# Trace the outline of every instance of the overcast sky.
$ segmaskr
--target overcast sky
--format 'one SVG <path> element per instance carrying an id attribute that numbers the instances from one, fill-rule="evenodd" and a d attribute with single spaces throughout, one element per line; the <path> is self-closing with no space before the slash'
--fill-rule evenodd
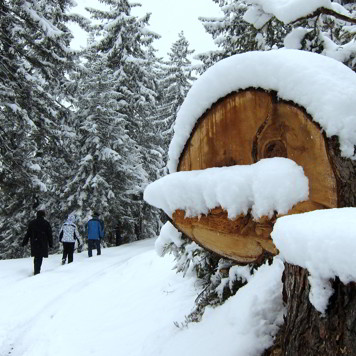
<path id="1" fill-rule="evenodd" d="M 178 33 L 183 30 L 186 37 L 190 44 L 190 48 L 195 50 L 195 54 L 211 50 L 211 49 L 216 48 L 210 35 L 206 33 L 201 23 L 198 19 L 199 16 L 208 17 L 212 17 L 221 16 L 221 12 L 218 6 L 211 0 L 138 0 L 134 2 L 142 3 L 142 8 L 134 8 L 133 14 L 140 16 L 148 12 L 152 12 L 150 23 L 150 29 L 163 37 L 159 40 L 155 42 L 155 47 L 159 50 L 158 55 L 165 56 L 170 50 L 172 43 L 178 39 Z M 78 6 L 71 11 L 78 12 L 87 16 L 84 7 L 93 7 L 97 8 L 102 6 L 98 0 L 76 0 Z M 74 48 L 79 48 L 86 45 L 86 35 L 79 28 L 75 27 L 74 30 L 76 37 L 72 44 Z"/>

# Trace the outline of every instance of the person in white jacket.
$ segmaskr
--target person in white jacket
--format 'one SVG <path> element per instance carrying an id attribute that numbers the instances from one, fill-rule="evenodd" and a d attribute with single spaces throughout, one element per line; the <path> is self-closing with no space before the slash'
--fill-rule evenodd
<path id="1" fill-rule="evenodd" d="M 80 236 L 77 227 L 75 223 L 75 214 L 70 214 L 67 219 L 65 223 L 63 224 L 59 234 L 59 240 L 63 245 L 63 251 L 62 264 L 65 264 L 68 255 L 68 263 L 73 262 L 73 257 L 75 242 L 77 239 L 78 243 L 78 249 L 80 249 L 82 244 Z"/>

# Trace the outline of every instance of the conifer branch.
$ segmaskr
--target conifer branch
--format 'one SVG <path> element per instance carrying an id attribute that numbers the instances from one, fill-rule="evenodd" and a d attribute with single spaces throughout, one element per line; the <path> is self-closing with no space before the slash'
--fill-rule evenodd
<path id="1" fill-rule="evenodd" d="M 344 21 L 346 22 L 350 22 L 351 23 L 356 24 L 356 18 L 352 18 L 348 16 L 341 14 L 331 9 L 330 9 L 322 7 L 320 8 L 319 8 L 312 13 L 306 16 L 299 18 L 292 22 L 290 23 L 292 24 L 297 22 L 303 20 L 316 17 L 322 14 L 327 15 L 334 16 L 334 17 Z"/>

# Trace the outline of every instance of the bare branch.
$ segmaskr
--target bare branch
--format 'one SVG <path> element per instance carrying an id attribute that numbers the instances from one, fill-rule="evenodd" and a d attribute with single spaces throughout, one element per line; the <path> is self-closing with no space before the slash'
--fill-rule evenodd
<path id="1" fill-rule="evenodd" d="M 352 18 L 345 15 L 339 13 L 331 9 L 321 7 L 312 13 L 304 17 L 299 18 L 292 22 L 290 23 L 293 23 L 306 19 L 312 18 L 318 16 L 322 14 L 334 16 L 334 17 L 344 21 L 356 24 L 356 18 Z"/>

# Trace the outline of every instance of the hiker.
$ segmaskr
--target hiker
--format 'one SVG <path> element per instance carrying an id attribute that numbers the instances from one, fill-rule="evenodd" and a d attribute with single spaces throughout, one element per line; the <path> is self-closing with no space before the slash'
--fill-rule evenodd
<path id="1" fill-rule="evenodd" d="M 97 252 L 97 255 L 101 255 L 101 249 L 100 242 L 103 237 L 104 239 L 104 222 L 101 220 L 99 220 L 99 213 L 95 212 L 94 211 L 92 219 L 89 220 L 87 224 L 88 238 L 88 256 L 92 258 L 92 250 L 96 248 Z"/>
<path id="2" fill-rule="evenodd" d="M 34 257 L 34 275 L 39 274 L 41 269 L 42 262 L 44 257 L 48 259 L 48 247 L 52 248 L 53 244 L 52 229 L 49 222 L 45 218 L 45 210 L 38 210 L 36 219 L 30 221 L 26 234 L 21 245 L 25 247 L 30 239 L 31 252 L 31 256 Z"/>
<path id="3" fill-rule="evenodd" d="M 59 240 L 63 245 L 63 249 L 62 264 L 64 265 L 68 255 L 68 263 L 73 262 L 73 256 L 76 239 L 78 244 L 78 251 L 80 251 L 82 244 L 79 233 L 77 227 L 75 223 L 75 214 L 70 214 L 67 219 L 65 223 L 63 224 L 59 234 Z"/>

